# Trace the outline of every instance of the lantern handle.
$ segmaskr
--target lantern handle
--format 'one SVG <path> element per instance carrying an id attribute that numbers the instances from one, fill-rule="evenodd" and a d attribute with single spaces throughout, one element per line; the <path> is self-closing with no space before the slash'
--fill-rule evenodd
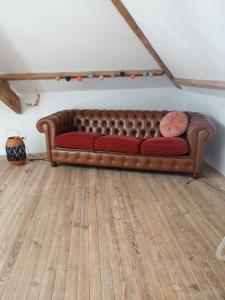
<path id="1" fill-rule="evenodd" d="M 17 133 L 19 137 L 21 137 L 20 134 L 19 130 L 13 129 L 10 129 L 6 130 L 6 137 L 8 138 L 9 137 L 8 134 L 10 131 L 18 132 Z"/>

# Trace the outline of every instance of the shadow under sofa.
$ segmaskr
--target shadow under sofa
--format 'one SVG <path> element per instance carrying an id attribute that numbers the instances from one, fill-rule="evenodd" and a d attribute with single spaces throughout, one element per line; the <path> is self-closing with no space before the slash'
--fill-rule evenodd
<path id="1" fill-rule="evenodd" d="M 174 172 L 192 174 L 194 178 L 198 178 L 201 173 L 202 169 L 204 154 L 204 141 L 214 138 L 215 132 L 215 127 L 211 121 L 205 116 L 201 114 L 192 112 L 186 112 L 189 120 L 189 124 L 186 132 L 182 137 L 172 138 L 167 138 L 161 137 L 159 126 L 161 120 L 168 111 L 147 111 L 125 110 L 74 110 L 61 111 L 40 119 L 37 124 L 37 129 L 45 135 L 48 161 L 54 166 L 60 163 L 106 167 Z"/>

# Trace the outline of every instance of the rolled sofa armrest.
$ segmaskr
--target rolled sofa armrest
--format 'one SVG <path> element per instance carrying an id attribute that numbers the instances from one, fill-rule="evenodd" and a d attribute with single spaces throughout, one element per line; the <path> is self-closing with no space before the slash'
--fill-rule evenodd
<path id="1" fill-rule="evenodd" d="M 190 155 L 193 156 L 196 154 L 199 141 L 201 140 L 201 142 L 212 139 L 215 135 L 216 134 L 216 130 L 215 126 L 211 120 L 206 116 L 199 113 L 190 113 L 192 112 L 188 113 L 189 117 L 189 124 L 187 132 L 187 140 L 189 144 L 190 148 Z"/>
<path id="2" fill-rule="evenodd" d="M 55 136 L 61 133 L 73 130 L 74 122 L 74 114 L 73 110 L 64 110 L 45 117 L 40 119 L 37 123 L 36 126 L 39 132 L 44 133 L 45 133 L 46 137 L 47 149 L 51 147 L 51 148 L 54 147 L 54 140 Z"/>

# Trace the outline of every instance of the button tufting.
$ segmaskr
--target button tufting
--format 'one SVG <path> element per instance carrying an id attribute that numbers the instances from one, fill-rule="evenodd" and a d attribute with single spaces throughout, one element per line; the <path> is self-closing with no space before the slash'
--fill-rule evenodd
<path id="1" fill-rule="evenodd" d="M 132 131 L 132 135 L 135 136 L 136 136 L 137 132 L 135 129 L 133 130 Z"/>
<path id="2" fill-rule="evenodd" d="M 100 135 L 102 132 L 102 128 L 100 126 L 97 130 L 97 131 Z"/>
<path id="3" fill-rule="evenodd" d="M 133 122 L 129 121 L 128 124 L 128 125 L 131 129 L 133 126 Z"/>
<path id="4" fill-rule="evenodd" d="M 106 120 L 103 120 L 102 122 L 102 126 L 105 126 L 103 127 L 107 126 L 107 124 Z"/>
<path id="5" fill-rule="evenodd" d="M 86 119 L 85 118 L 84 125 L 89 126 L 90 123 L 88 119 Z"/>
<path id="6" fill-rule="evenodd" d="M 142 129 L 141 134 L 143 137 L 146 135 L 146 131 L 144 130 L 143 131 Z"/>
<path id="7" fill-rule="evenodd" d="M 156 131 L 155 130 L 151 130 L 150 132 L 152 136 L 155 136 L 156 135 Z"/>

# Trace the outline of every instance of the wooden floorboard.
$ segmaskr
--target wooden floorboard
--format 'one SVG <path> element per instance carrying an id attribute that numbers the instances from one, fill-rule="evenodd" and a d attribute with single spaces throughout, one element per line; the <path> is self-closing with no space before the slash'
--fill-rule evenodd
<path id="1" fill-rule="evenodd" d="M 169 174 L 68 166 L 53 168 L 45 161 L 34 161 L 20 167 L 11 166 L 6 160 L 0 160 L 0 299 L 8 300 L 15 299 L 41 299 L 46 300 L 51 299 L 108 300 L 112 299 L 127 300 L 206 299 L 225 299 L 225 263 L 216 259 L 215 254 L 218 245 L 225 234 L 225 178 L 206 165 L 200 180 L 193 180 L 187 175 Z"/>

